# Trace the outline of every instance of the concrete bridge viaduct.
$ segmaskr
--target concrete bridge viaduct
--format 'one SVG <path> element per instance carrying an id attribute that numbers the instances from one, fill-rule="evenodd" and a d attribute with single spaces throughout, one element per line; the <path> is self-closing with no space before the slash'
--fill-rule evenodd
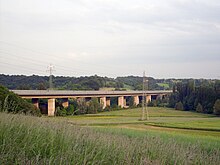
<path id="1" fill-rule="evenodd" d="M 13 92 L 17 94 L 23 98 L 30 99 L 32 99 L 32 103 L 37 107 L 39 108 L 39 99 L 48 99 L 48 116 L 54 116 L 55 110 L 55 99 L 62 99 L 62 104 L 64 107 L 68 107 L 69 103 L 68 104 L 68 99 L 73 98 L 77 99 L 80 98 L 90 98 L 95 97 L 100 98 L 100 102 L 103 104 L 103 108 L 107 107 L 105 106 L 110 106 L 110 98 L 113 97 L 117 97 L 118 99 L 118 106 L 122 107 L 122 108 L 126 106 L 126 101 L 125 97 L 128 96 L 133 96 L 134 98 L 134 102 L 137 106 L 140 102 L 140 98 L 143 94 L 143 91 L 85 91 L 55 90 L 12 90 Z M 151 100 L 153 96 L 158 97 L 163 97 L 173 92 L 169 90 L 157 90 L 155 91 L 145 91 L 146 97 L 146 102 L 151 101 Z"/>

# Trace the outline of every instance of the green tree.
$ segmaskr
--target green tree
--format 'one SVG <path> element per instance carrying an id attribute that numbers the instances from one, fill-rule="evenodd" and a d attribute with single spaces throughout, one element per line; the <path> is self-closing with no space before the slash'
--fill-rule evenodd
<path id="1" fill-rule="evenodd" d="M 124 86 L 123 82 L 119 81 L 117 81 L 115 85 L 115 88 L 120 89 L 118 88 L 123 88 Z"/>
<path id="2" fill-rule="evenodd" d="M 175 106 L 179 99 L 179 94 L 177 93 L 172 93 L 169 98 L 168 106 L 172 108 L 175 108 Z"/>
<path id="3" fill-rule="evenodd" d="M 217 115 L 220 115 L 220 99 L 217 99 L 215 102 L 213 109 L 214 109 L 214 113 Z"/>
<path id="4" fill-rule="evenodd" d="M 66 109 L 67 113 L 65 114 L 69 115 L 73 115 L 74 113 L 74 105 L 70 104 L 68 108 Z"/>
<path id="5" fill-rule="evenodd" d="M 184 110 L 184 108 L 182 102 L 181 101 L 177 103 L 176 102 L 175 109 L 178 110 Z"/>
<path id="6" fill-rule="evenodd" d="M 43 83 L 39 83 L 37 89 L 40 90 L 46 90 L 47 88 L 47 86 Z"/>
<path id="7" fill-rule="evenodd" d="M 204 113 L 203 108 L 202 106 L 199 102 L 196 108 L 196 112 L 203 113 L 203 111 Z"/>
<path id="8" fill-rule="evenodd" d="M 96 114 L 98 112 L 102 111 L 102 109 L 101 105 L 98 100 L 98 98 L 92 98 L 89 103 L 88 110 L 88 112 L 86 113 L 91 114 Z"/>
<path id="9" fill-rule="evenodd" d="M 86 102 L 85 98 L 81 98 L 77 100 L 77 109 L 76 113 L 77 115 L 80 114 L 86 114 L 87 112 L 88 107 Z"/>

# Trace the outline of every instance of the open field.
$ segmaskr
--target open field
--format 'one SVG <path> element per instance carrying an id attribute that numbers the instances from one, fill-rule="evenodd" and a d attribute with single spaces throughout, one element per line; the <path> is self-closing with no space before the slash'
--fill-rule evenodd
<path id="1" fill-rule="evenodd" d="M 213 115 L 209 115 L 183 111 L 178 111 L 171 109 L 167 108 L 163 108 L 149 107 L 148 110 L 149 110 L 149 114 L 150 120 L 148 121 L 140 121 L 142 111 L 141 108 L 133 109 L 129 109 L 117 111 L 105 112 L 97 114 L 91 114 L 87 115 L 75 116 L 65 117 L 65 121 L 66 120 L 75 124 L 95 125 L 122 124 L 134 124 L 152 123 L 152 122 L 156 123 L 185 122 L 199 122 L 198 125 L 201 122 L 205 123 L 214 122 L 214 121 L 219 122 L 219 118 L 218 118 Z M 63 119 L 61 116 L 60 118 L 56 118 L 59 119 Z M 215 123 L 213 123 L 214 127 Z"/>
<path id="2" fill-rule="evenodd" d="M 133 130 L 152 132 L 162 132 L 166 134 L 174 135 L 172 134 L 184 135 L 201 136 L 202 138 L 207 137 L 211 137 L 220 140 L 220 118 L 213 115 L 202 114 L 193 112 L 181 111 L 177 111 L 172 109 L 166 108 L 150 107 L 148 108 L 150 120 L 148 121 L 140 121 L 142 109 L 141 108 L 116 111 L 99 113 L 99 114 L 90 115 L 76 116 L 66 117 L 65 120 L 72 124 L 92 127 L 98 127 L 104 129 L 120 129 L 118 128 Z M 59 120 L 63 120 L 63 118 L 56 118 Z"/>
<path id="3" fill-rule="evenodd" d="M 157 83 L 157 85 L 158 85 L 165 88 L 169 89 L 169 84 L 165 83 Z"/>
<path id="4" fill-rule="evenodd" d="M 74 116 L 68 117 L 53 117 L 55 118 L 43 117 L 39 118 L 35 117 L 23 116 L 0 113 L 0 164 L 66 164 L 220 164 L 220 118 L 211 115 L 207 115 L 190 112 L 179 111 L 163 108 L 149 108 L 150 121 L 140 121 L 141 109 L 124 110 L 100 113 L 93 115 Z"/>

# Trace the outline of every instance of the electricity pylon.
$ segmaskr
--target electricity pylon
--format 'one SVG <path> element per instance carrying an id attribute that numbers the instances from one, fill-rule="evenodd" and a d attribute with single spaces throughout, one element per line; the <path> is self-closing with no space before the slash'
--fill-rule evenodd
<path id="1" fill-rule="evenodd" d="M 148 82 L 147 84 L 148 81 L 145 76 L 145 70 L 143 73 L 143 88 L 142 103 L 142 115 L 141 120 L 149 120 L 149 115 L 147 107 L 146 96 L 146 91 L 148 88 Z M 146 115 L 147 113 L 147 117 L 146 119 Z"/>
<path id="2" fill-rule="evenodd" d="M 51 63 L 47 68 L 47 73 L 48 71 L 50 75 L 49 76 L 49 90 L 52 90 L 53 89 L 53 85 L 52 76 L 53 71 L 55 71 L 54 68 L 54 67 Z"/>

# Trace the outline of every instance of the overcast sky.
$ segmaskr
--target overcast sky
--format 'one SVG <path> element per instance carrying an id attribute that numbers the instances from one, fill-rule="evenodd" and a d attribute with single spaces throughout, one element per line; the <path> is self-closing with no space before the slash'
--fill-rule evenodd
<path id="1" fill-rule="evenodd" d="M 5 74 L 48 75 L 46 71 L 47 67 L 51 62 L 55 67 L 54 75 L 72 76 L 97 75 L 113 77 L 131 75 L 142 75 L 143 70 L 146 70 L 147 76 L 151 76 L 157 78 L 220 78 L 220 0 L 0 0 L 0 72 Z"/>

